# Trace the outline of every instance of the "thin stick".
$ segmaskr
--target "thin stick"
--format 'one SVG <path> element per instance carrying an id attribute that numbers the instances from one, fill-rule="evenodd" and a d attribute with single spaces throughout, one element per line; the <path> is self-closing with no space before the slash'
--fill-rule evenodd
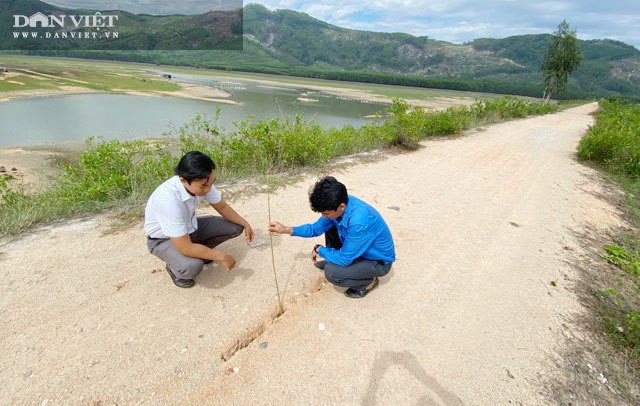
<path id="1" fill-rule="evenodd" d="M 275 283 L 278 297 L 279 309 L 279 313 L 282 314 L 284 313 L 283 305 L 279 290 L 276 271 L 275 263 L 275 259 L 273 245 L 273 233 L 271 232 L 269 233 L 270 239 L 271 253 L 274 278 Z M 268 207 L 269 225 L 271 222 L 271 217 L 270 194 L 270 185 L 267 192 L 268 202 Z"/>

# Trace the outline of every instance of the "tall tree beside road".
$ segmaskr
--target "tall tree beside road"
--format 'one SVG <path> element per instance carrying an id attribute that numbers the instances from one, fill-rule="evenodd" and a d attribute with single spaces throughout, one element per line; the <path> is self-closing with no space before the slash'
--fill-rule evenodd
<path id="1" fill-rule="evenodd" d="M 547 54 L 542 65 L 542 70 L 544 74 L 544 82 L 545 86 L 544 95 L 545 102 L 548 102 L 554 92 L 565 89 L 570 75 L 576 70 L 583 56 L 580 50 L 580 46 L 576 37 L 576 29 L 572 30 L 566 20 L 558 25 L 557 31 L 553 35 L 550 41 Z"/>

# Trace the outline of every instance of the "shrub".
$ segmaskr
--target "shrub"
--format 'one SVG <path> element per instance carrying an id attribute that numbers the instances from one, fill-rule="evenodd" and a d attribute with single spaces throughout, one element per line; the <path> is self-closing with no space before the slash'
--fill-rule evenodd
<path id="1" fill-rule="evenodd" d="M 63 200 L 74 202 L 84 201 L 103 202 L 126 198 L 134 194 L 139 194 L 140 189 L 147 189 L 140 186 L 169 176 L 172 170 L 172 162 L 168 153 L 162 152 L 160 146 L 152 147 L 150 143 L 144 140 L 123 142 L 116 140 L 95 142 L 95 138 L 91 137 L 87 140 L 87 148 L 81 155 L 79 165 L 65 165 L 60 174 L 60 180 L 57 186 L 58 196 Z"/>
<path id="2" fill-rule="evenodd" d="M 580 143 L 578 149 L 580 159 L 594 161 L 609 166 L 611 170 L 624 173 L 636 178 L 640 175 L 640 106 L 634 105 L 625 105 L 616 101 L 610 102 L 603 99 L 600 103 L 600 113 L 596 117 L 596 123 L 583 138 Z"/>
<path id="3" fill-rule="evenodd" d="M 166 134 L 168 142 L 102 140 L 91 137 L 87 141 L 87 148 L 82 154 L 78 164 L 64 166 L 59 175 L 59 180 L 51 189 L 32 196 L 21 190 L 9 190 L 7 179 L 0 180 L 0 235 L 17 233 L 36 223 L 77 213 L 95 211 L 103 208 L 144 202 L 155 187 L 171 175 L 179 157 L 189 151 L 198 150 L 210 156 L 217 165 L 218 180 L 283 171 L 296 167 L 321 164 L 334 157 L 384 146 L 415 146 L 420 139 L 430 136 L 458 133 L 479 122 L 493 122 L 524 115 L 550 112 L 555 108 L 510 97 L 500 99 L 477 101 L 472 107 L 454 106 L 442 112 L 428 112 L 419 107 L 409 111 L 409 103 L 397 98 L 387 110 L 392 116 L 383 122 L 378 119 L 357 129 L 351 126 L 325 130 L 313 120 L 304 120 L 299 114 L 292 119 L 247 120 L 235 123 L 232 131 L 226 132 L 218 126 L 219 108 L 211 121 L 201 114 L 179 128 L 170 128 Z M 178 155 L 170 153 L 170 147 L 175 141 Z"/>
<path id="4" fill-rule="evenodd" d="M 402 99 L 394 98 L 392 106 L 385 110 L 393 116 L 383 123 L 381 128 L 382 140 L 387 144 L 393 146 L 413 146 L 421 139 L 420 124 L 421 119 L 424 114 L 423 110 L 417 107 L 409 114 L 407 111 L 410 105 Z"/>

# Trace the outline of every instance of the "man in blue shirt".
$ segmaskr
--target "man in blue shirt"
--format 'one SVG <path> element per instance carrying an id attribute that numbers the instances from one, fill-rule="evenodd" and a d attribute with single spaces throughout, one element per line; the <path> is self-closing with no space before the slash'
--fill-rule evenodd
<path id="1" fill-rule="evenodd" d="M 344 294 L 351 298 L 361 298 L 378 285 L 378 277 L 386 275 L 395 259 L 395 250 L 390 230 L 381 216 L 374 208 L 357 198 L 348 194 L 345 186 L 332 177 L 328 176 L 321 179 L 315 184 L 310 196 L 311 209 L 323 215 L 314 223 L 293 227 L 285 226 L 276 221 L 270 224 L 268 230 L 272 232 L 307 238 L 319 236 L 325 234 L 326 247 L 318 244 L 312 249 L 311 258 L 316 267 L 324 270 L 327 280 L 337 286 L 348 287 Z M 318 255 L 326 260 L 317 261 Z"/>

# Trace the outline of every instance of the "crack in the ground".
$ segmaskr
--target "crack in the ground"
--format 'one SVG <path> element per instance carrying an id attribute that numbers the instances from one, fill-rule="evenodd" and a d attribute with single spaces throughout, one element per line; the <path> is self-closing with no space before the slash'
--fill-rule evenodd
<path id="1" fill-rule="evenodd" d="M 279 317 L 286 313 L 288 307 L 296 305 L 300 302 L 294 299 L 295 295 L 290 295 L 288 300 L 284 300 L 283 310 L 281 311 L 277 303 L 269 315 L 249 328 L 237 338 L 233 339 L 231 344 L 221 353 L 221 359 L 225 362 L 230 360 L 236 353 L 252 344 L 257 339 L 262 335 L 269 326 L 276 322 Z M 305 297 L 308 297 L 320 291 L 325 285 L 325 281 L 324 277 L 319 277 L 310 284 L 308 288 L 303 291 Z"/>

